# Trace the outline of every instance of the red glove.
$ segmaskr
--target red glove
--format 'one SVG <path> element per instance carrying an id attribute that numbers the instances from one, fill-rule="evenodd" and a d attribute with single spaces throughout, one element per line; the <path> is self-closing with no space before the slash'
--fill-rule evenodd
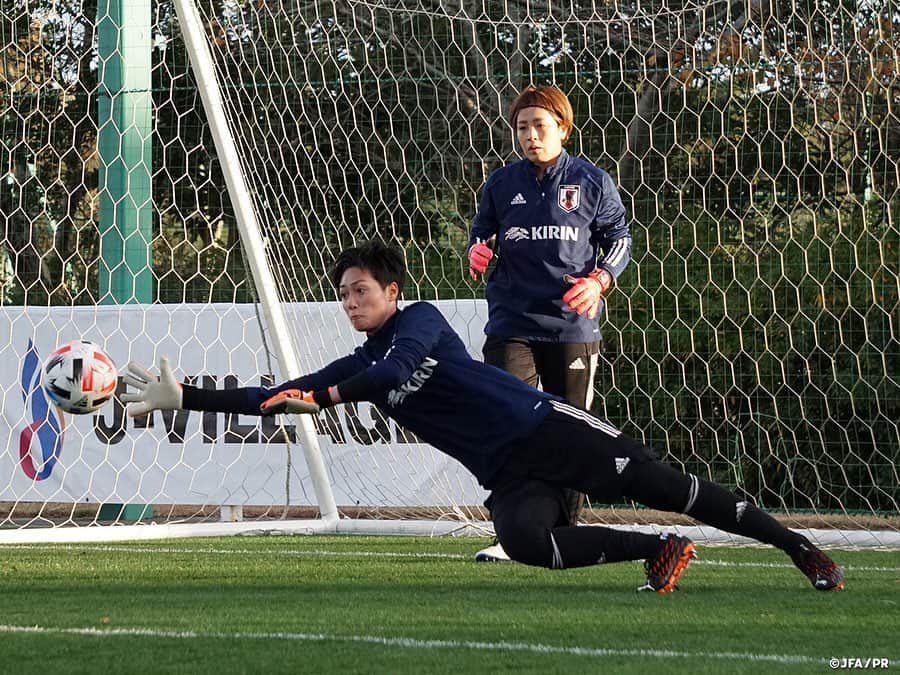
<path id="1" fill-rule="evenodd" d="M 602 268 L 597 268 L 584 277 L 576 278 L 570 275 L 565 275 L 564 280 L 574 285 L 563 295 L 563 300 L 569 307 L 580 315 L 588 314 L 588 318 L 592 320 L 596 318 L 602 296 L 612 285 L 612 276 L 608 271 Z"/>
<path id="2" fill-rule="evenodd" d="M 492 249 L 483 242 L 477 242 L 470 247 L 468 252 L 469 266 L 469 271 L 470 275 L 473 280 L 477 279 L 477 274 L 484 274 L 493 255 Z"/>
<path id="3" fill-rule="evenodd" d="M 260 409 L 263 413 L 268 414 L 286 413 L 293 414 L 314 414 L 320 412 L 320 406 L 315 402 L 312 391 L 302 391 L 295 389 L 290 389 L 282 391 L 266 400 L 261 404 Z"/>

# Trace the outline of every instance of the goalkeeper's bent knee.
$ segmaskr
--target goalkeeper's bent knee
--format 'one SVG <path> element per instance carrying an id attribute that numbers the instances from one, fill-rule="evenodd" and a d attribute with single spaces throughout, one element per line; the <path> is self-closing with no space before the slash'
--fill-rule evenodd
<path id="1" fill-rule="evenodd" d="M 516 562 L 536 567 L 553 568 L 555 559 L 551 530 L 547 528 L 531 526 L 523 522 L 509 523 L 499 523 L 495 522 L 495 528 L 499 542 L 509 557 Z"/>

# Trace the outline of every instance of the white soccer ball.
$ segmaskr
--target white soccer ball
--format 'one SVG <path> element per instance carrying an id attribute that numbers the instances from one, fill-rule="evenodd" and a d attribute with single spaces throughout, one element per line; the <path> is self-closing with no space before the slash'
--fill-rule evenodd
<path id="1" fill-rule="evenodd" d="M 46 359 L 42 368 L 41 383 L 49 399 L 64 411 L 74 414 L 89 414 L 99 409 L 114 395 L 117 383 L 117 369 L 113 362 L 98 345 L 86 340 L 76 340 L 60 346 Z"/>

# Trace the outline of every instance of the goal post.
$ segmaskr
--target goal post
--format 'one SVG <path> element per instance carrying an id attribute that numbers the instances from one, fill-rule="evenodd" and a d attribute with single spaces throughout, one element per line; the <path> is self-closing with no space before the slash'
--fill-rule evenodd
<path id="1" fill-rule="evenodd" d="M 276 283 L 265 258 L 264 245 L 232 135 L 225 118 L 223 101 L 198 13 L 190 0 L 173 0 L 182 32 L 220 161 L 244 250 L 281 370 L 288 380 L 303 375 L 289 334 Z M 294 420 L 300 431 L 305 460 L 310 473 L 322 519 L 330 525 L 339 516 L 319 446 L 313 422 L 309 415 L 294 415 Z"/>
<path id="2" fill-rule="evenodd" d="M 482 286 L 466 277 L 464 251 L 480 188 L 491 169 L 517 157 L 505 114 L 509 101 L 528 83 L 555 83 L 570 95 L 577 123 L 568 150 L 607 168 L 621 187 L 635 241 L 633 259 L 609 298 L 594 410 L 680 468 L 727 485 L 820 544 L 900 547 L 900 326 L 900 185 L 896 20 L 888 3 L 840 3 L 825 14 L 817 3 L 783 12 L 777 2 L 733 5 L 656 2 L 563 5 L 544 0 L 308 3 L 297 0 L 176 0 L 156 3 L 152 29 L 152 301 L 129 305 L 101 305 L 97 171 L 97 16 L 15 0 L 0 15 L 0 81 L 9 93 L 0 110 L 0 213 L 6 218 L 0 274 L 3 421 L 9 439 L 0 454 L 0 542 L 89 541 L 271 532 L 490 533 L 483 491 L 461 467 L 362 403 L 284 421 L 181 411 L 130 421 L 118 399 L 94 416 L 59 418 L 40 394 L 38 365 L 56 344 L 83 336 L 101 344 L 122 370 L 131 359 L 155 368 L 166 353 L 179 378 L 209 388 L 271 383 L 318 368 L 358 346 L 324 273 L 343 247 L 376 235 L 403 246 L 412 275 L 406 298 L 434 301 L 479 359 L 486 313 Z M 667 519 L 629 504 L 593 504 L 584 520 L 623 527 L 676 529 L 700 541 L 746 543 L 679 517 Z M 154 504 L 152 523 L 133 525 L 99 516 L 100 503 Z"/>

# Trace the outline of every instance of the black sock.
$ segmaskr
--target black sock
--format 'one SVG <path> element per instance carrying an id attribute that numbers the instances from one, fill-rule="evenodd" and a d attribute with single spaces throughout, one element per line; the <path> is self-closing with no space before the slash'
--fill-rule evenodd
<path id="1" fill-rule="evenodd" d="M 656 556 L 664 545 L 664 540 L 657 535 L 647 534 L 596 526 L 564 526 L 553 528 L 551 533 L 563 568 L 571 568 L 633 560 L 642 560 Z"/>
<path id="2" fill-rule="evenodd" d="M 684 512 L 689 516 L 725 531 L 752 538 L 758 541 L 772 545 L 788 553 L 795 551 L 806 538 L 789 530 L 771 516 L 752 504 L 739 498 L 725 488 L 695 476 L 690 476 L 696 487 L 691 493 L 694 503 Z"/>
<path id="3" fill-rule="evenodd" d="M 763 511 L 719 485 L 693 475 L 685 474 L 662 462 L 650 462 L 635 467 L 635 474 L 627 496 L 649 507 L 684 513 L 701 522 L 731 533 L 752 538 L 763 543 L 770 544 L 790 554 L 796 551 L 802 543 L 808 543 L 804 537 L 789 530 Z"/>

